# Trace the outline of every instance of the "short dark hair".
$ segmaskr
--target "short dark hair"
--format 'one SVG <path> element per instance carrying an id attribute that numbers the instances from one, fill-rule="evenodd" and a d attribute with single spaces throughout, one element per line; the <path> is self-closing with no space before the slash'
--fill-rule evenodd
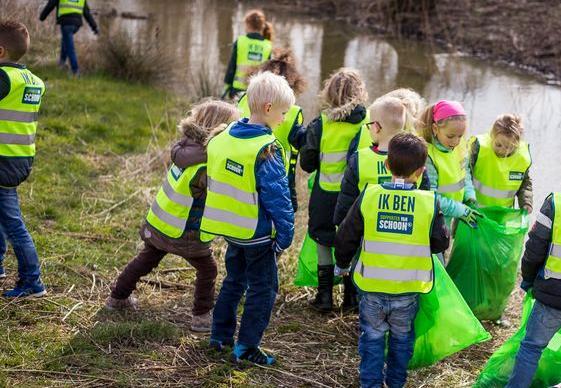
<path id="1" fill-rule="evenodd" d="M 417 170 L 425 165 L 428 153 L 426 142 L 421 138 L 413 134 L 407 133 L 400 133 L 393 137 L 389 143 L 388 152 L 388 166 L 393 176 L 404 177 L 408 177 Z"/>
<path id="2" fill-rule="evenodd" d="M 0 46 L 4 47 L 8 52 L 8 58 L 13 61 L 18 61 L 27 52 L 29 43 L 29 34 L 25 25 L 19 22 L 12 20 L 0 21 Z"/>

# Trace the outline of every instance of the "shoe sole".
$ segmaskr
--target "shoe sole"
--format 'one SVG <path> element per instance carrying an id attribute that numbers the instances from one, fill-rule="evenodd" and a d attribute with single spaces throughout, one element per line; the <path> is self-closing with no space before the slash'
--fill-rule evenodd
<path id="1" fill-rule="evenodd" d="M 6 298 L 18 298 L 22 299 L 27 298 L 38 298 L 46 295 L 48 291 L 44 290 L 39 292 L 31 294 L 14 296 L 8 296 L 3 294 L 2 296 Z"/>
<path id="2" fill-rule="evenodd" d="M 2 274 L 0 274 L 0 279 L 3 279 L 7 277 L 8 276 L 4 273 Z"/>
<path id="3" fill-rule="evenodd" d="M 191 326 L 190 329 L 191 331 L 199 333 L 208 333 L 212 330 L 211 329 L 210 327 L 203 327 Z"/>

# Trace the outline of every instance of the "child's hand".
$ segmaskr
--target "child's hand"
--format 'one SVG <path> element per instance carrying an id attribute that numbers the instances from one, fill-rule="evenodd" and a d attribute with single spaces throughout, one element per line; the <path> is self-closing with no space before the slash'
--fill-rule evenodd
<path id="1" fill-rule="evenodd" d="M 350 268 L 341 268 L 336 265 L 335 264 L 334 271 L 334 275 L 337 276 L 348 276 L 350 272 Z"/>

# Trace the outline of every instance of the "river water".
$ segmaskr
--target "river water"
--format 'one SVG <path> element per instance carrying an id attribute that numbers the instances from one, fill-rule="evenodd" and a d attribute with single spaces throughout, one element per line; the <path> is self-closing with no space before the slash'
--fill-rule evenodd
<path id="1" fill-rule="evenodd" d="M 274 46 L 290 46 L 295 53 L 299 69 L 307 78 L 308 88 L 297 100 L 304 110 L 306 123 L 318 113 L 317 97 L 323 80 L 333 71 L 343 65 L 359 69 L 367 85 L 371 100 L 397 87 L 410 87 L 416 90 L 430 103 L 442 98 L 460 100 L 469 114 L 469 129 L 472 135 L 487 132 L 494 120 L 500 113 L 513 112 L 522 116 L 526 129 L 526 139 L 531 145 L 533 164 L 531 173 L 533 177 L 535 208 L 539 206 L 550 191 L 561 191 L 561 88 L 543 84 L 530 76 L 522 75 L 505 66 L 492 65 L 480 60 L 439 52 L 429 46 L 415 42 L 404 42 L 378 38 L 342 25 L 334 21 L 319 21 L 311 17 L 295 16 L 295 9 L 284 12 L 267 12 L 274 25 L 276 34 Z M 90 7 L 99 14 L 101 28 L 112 33 L 121 30 L 140 40 L 156 33 L 165 52 L 177 60 L 179 73 L 184 75 L 179 82 L 188 82 L 189 77 L 203 71 L 216 83 L 221 83 L 230 55 L 231 45 L 237 36 L 244 33 L 243 18 L 250 5 L 228 0 L 90 0 Z M 140 17 L 122 17 L 123 11 Z M 116 16 L 106 16 L 114 8 Z M 79 34 L 87 35 L 85 27 Z"/>

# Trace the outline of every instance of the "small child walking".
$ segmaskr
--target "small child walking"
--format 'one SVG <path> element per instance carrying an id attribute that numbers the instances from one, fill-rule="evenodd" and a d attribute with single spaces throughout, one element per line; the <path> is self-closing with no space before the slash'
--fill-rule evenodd
<path id="1" fill-rule="evenodd" d="M 434 280 L 433 264 L 431 254 L 442 252 L 448 248 L 449 238 L 444 219 L 438 208 L 434 192 L 415 189 L 415 184 L 423 173 L 428 150 L 423 139 L 409 133 L 400 133 L 393 137 L 389 144 L 386 166 L 392 175 L 392 180 L 381 185 L 368 184 L 352 207 L 337 231 L 335 243 L 336 275 L 350 276 L 350 265 L 358 250 L 360 256 L 352 274 L 354 282 L 361 291 L 359 314 L 360 323 L 359 352 L 361 357 L 360 368 L 360 383 L 362 388 L 377 387 L 403 387 L 406 382 L 408 364 L 412 356 L 415 337 L 414 320 L 418 310 L 418 295 L 432 290 Z M 384 377 L 384 363 L 388 364 Z"/>
<path id="2" fill-rule="evenodd" d="M 167 253 L 181 256 L 196 269 L 196 274 L 191 329 L 200 332 L 210 331 L 211 323 L 211 311 L 214 304 L 215 281 L 217 274 L 217 267 L 208 241 L 202 242 L 199 230 L 206 197 L 207 175 L 205 142 L 213 130 L 236 120 L 239 114 L 235 106 L 221 101 L 206 101 L 194 106 L 189 115 L 178 124 L 184 137 L 171 150 L 172 164 L 140 231 L 140 236 L 144 243 L 143 248 L 133 260 L 127 264 L 112 286 L 111 293 L 106 302 L 108 309 L 136 308 L 138 302 L 131 295 L 141 277 L 146 275 L 156 268 Z"/>

